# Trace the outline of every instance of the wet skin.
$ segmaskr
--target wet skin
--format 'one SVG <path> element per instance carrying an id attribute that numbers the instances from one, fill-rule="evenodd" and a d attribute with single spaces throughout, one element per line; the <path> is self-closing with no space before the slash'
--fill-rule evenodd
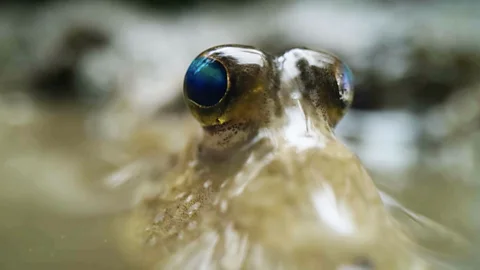
<path id="1" fill-rule="evenodd" d="M 146 266 L 161 269 L 338 269 L 348 266 L 364 267 L 354 269 L 408 269 L 421 261 L 413 255 L 413 247 L 385 210 L 375 186 L 355 155 L 334 136 L 333 129 L 343 116 L 353 99 L 352 73 L 343 62 L 331 54 L 307 49 L 292 49 L 277 57 L 252 47 L 236 45 L 224 45 L 211 48 L 201 53 L 192 63 L 185 76 L 184 93 L 186 104 L 203 130 L 202 135 L 194 138 L 178 158 L 176 165 L 164 176 L 148 186 L 149 193 L 135 209 L 127 221 L 128 249 Z"/>

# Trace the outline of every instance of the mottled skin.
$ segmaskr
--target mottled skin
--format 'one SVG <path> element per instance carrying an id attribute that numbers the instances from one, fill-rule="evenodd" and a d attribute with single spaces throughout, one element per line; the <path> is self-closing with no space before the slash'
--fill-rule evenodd
<path id="1" fill-rule="evenodd" d="M 149 268 L 162 269 L 341 269 L 348 266 L 358 269 L 408 269 L 422 262 L 413 255 L 413 247 L 385 211 L 375 186 L 355 155 L 336 139 L 332 130 L 352 101 L 352 92 L 342 88 L 341 61 L 330 54 L 303 49 L 293 49 L 278 57 L 271 56 L 254 48 L 235 45 L 213 47 L 200 54 L 218 60 L 228 69 L 229 91 L 215 106 L 204 107 L 186 98 L 187 106 L 203 128 L 202 136 L 193 138 L 172 169 L 161 179 L 148 185 L 149 195 L 136 208 L 127 223 L 128 252 Z"/>

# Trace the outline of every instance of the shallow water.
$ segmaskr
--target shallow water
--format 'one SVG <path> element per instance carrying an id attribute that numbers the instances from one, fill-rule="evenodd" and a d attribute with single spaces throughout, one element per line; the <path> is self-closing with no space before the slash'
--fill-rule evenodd
<path id="1" fill-rule="evenodd" d="M 59 215 L 45 209 L 39 209 L 31 204 L 21 205 L 2 206 L 0 217 L 2 221 L 0 228 L 0 251 L 1 255 L 0 264 L 0 269 L 133 269 L 123 258 L 116 248 L 115 237 L 111 228 L 112 218 L 108 216 L 102 217 L 80 217 Z"/>
<path id="2" fill-rule="evenodd" d="M 120 143 L 112 138 L 107 142 L 100 131 L 92 122 L 92 110 L 74 109 L 76 106 L 48 107 L 38 107 L 23 95 L 1 100 L 0 119 L 0 178 L 0 240 L 0 269 L 86 269 L 132 269 L 119 252 L 117 238 L 117 218 L 131 206 L 134 200 L 135 181 L 131 180 L 127 183 L 122 183 L 123 179 L 130 179 L 135 170 L 132 155 L 138 161 L 155 147 L 147 144 L 142 151 L 143 140 L 128 149 L 129 145 Z M 175 149 L 175 143 L 171 143 L 167 140 L 170 144 L 168 149 Z M 156 167 L 161 168 L 162 159 L 156 159 L 160 163 Z M 116 123 L 114 119 L 109 119 L 113 127 Z M 117 131 L 126 131 L 118 126 Z M 173 131 L 172 136 L 179 136 Z M 169 121 L 163 122 L 172 125 Z"/>
<path id="3" fill-rule="evenodd" d="M 0 136 L 1 162 L 0 215 L 0 265 L 1 269 L 86 269 L 136 269 L 120 254 L 116 228 L 117 217 L 122 216 L 134 200 L 135 183 L 111 182 L 111 174 L 128 165 L 132 159 L 127 158 L 121 159 L 122 149 L 111 153 L 100 147 L 102 141 L 86 132 L 87 122 L 92 116 L 92 111 L 66 109 L 46 110 L 24 101 L 2 106 Z M 440 260 L 446 269 L 471 269 L 479 259 L 473 255 L 478 246 L 479 219 L 475 214 L 480 204 L 478 183 L 463 182 L 429 170 L 421 166 L 414 166 L 393 175 L 370 168 L 375 180 L 381 189 L 414 212 L 417 221 L 395 207 L 395 203 L 386 200 L 396 215 L 413 230 L 423 246 L 436 253 L 435 260 Z M 442 228 L 432 235 L 431 227 Z M 182 125 L 169 123 L 171 128 L 177 128 Z M 427 223 L 421 219 L 428 219 Z"/>

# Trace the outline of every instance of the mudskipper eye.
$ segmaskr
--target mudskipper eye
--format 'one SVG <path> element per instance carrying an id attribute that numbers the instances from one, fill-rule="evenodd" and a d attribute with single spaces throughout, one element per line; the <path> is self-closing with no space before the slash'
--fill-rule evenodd
<path id="1" fill-rule="evenodd" d="M 191 63 L 186 73 L 184 81 L 184 91 L 186 98 L 203 107 L 210 107 L 216 105 L 226 94 L 229 86 L 227 70 L 222 63 L 214 59 L 202 56 L 199 56 Z"/>
<path id="2" fill-rule="evenodd" d="M 339 90 L 340 97 L 342 101 L 346 104 L 347 108 L 351 103 L 353 98 L 353 74 L 349 67 L 344 63 L 341 63 L 338 68 L 336 74 L 336 78 Z"/>

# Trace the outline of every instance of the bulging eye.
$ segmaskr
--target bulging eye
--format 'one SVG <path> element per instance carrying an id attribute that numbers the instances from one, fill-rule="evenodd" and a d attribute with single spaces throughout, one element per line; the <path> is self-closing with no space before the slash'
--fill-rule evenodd
<path id="1" fill-rule="evenodd" d="M 330 53 L 302 48 L 295 48 L 286 52 L 279 58 L 282 68 L 282 82 L 286 85 L 295 85 L 294 89 L 299 89 L 305 99 L 310 102 L 317 111 L 324 115 L 331 127 L 334 127 L 343 116 L 352 103 L 354 94 L 353 83 L 353 76 L 351 71 L 347 65 L 337 57 Z"/>
<path id="2" fill-rule="evenodd" d="M 222 63 L 215 59 L 203 56 L 199 56 L 191 63 L 186 73 L 184 81 L 184 91 L 187 98 L 199 105 L 203 107 L 210 107 L 216 105 L 226 95 L 229 85 L 227 70 Z"/>
<path id="3" fill-rule="evenodd" d="M 336 77 L 339 90 L 340 98 L 346 105 L 346 107 L 350 106 L 352 102 L 353 96 L 353 85 L 354 81 L 353 74 L 349 67 L 345 63 L 341 63 L 337 68 Z"/>
<path id="4" fill-rule="evenodd" d="M 209 132 L 215 127 L 231 125 L 257 125 L 264 122 L 267 113 L 271 108 L 271 96 L 275 95 L 274 86 L 275 77 L 272 57 L 252 47 L 237 45 L 221 45 L 204 50 L 193 60 L 186 72 L 184 80 L 184 100 L 192 115 L 204 128 L 209 128 Z"/>

